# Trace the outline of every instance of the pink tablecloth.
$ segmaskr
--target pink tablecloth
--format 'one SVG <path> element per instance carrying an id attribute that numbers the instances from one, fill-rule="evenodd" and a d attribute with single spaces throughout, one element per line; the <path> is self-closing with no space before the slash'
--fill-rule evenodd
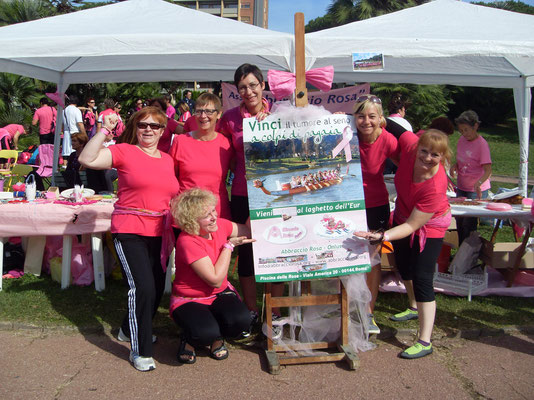
<path id="1" fill-rule="evenodd" d="M 92 204 L 80 205 L 68 205 L 49 203 L 0 204 L 0 237 L 29 236 L 72 235 L 105 232 L 110 229 L 113 206 L 112 201 L 100 201 Z"/>

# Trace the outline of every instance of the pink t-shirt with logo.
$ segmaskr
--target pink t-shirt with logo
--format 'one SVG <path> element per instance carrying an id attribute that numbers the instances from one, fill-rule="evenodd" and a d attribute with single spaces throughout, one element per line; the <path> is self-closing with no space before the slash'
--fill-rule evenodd
<path id="1" fill-rule="evenodd" d="M 226 187 L 226 179 L 234 153 L 229 139 L 222 134 L 218 134 L 216 138 L 210 141 L 203 141 L 194 139 L 190 134 L 184 134 L 176 136 L 169 154 L 173 158 L 181 192 L 194 187 L 198 187 L 209 190 L 217 196 L 219 200 L 216 209 L 220 217 L 230 219 L 231 217 L 229 199 Z"/>
<path id="2" fill-rule="evenodd" d="M 446 213 L 450 206 L 446 195 L 447 187 L 447 178 L 444 167 L 440 163 L 438 171 L 433 177 L 425 181 L 417 183 L 413 183 L 413 174 L 417 151 L 418 136 L 411 132 L 404 132 L 399 140 L 400 153 L 400 163 L 397 171 L 395 175 L 395 185 L 397 192 L 397 198 L 395 206 L 394 217 L 395 222 L 400 223 L 404 222 L 400 216 L 409 217 L 415 207 L 423 213 L 433 213 L 432 219 L 437 218 Z M 447 227 L 443 228 L 432 227 L 427 225 L 427 237 L 432 238 L 443 238 Z"/>
<path id="3" fill-rule="evenodd" d="M 390 133 L 383 128 L 381 133 L 378 137 L 375 142 L 371 144 L 360 142 L 360 148 L 361 164 L 365 201 L 366 208 L 382 206 L 389 203 L 389 195 L 384 180 L 383 175 L 386 159 L 399 153 L 397 139 Z"/>
<path id="4" fill-rule="evenodd" d="M 51 133 L 51 129 L 52 123 L 56 121 L 56 117 L 57 111 L 55 108 L 48 106 L 43 106 L 36 110 L 33 118 L 39 122 L 39 133 L 42 135 L 46 134 Z"/>
<path id="5" fill-rule="evenodd" d="M 474 184 L 484 175 L 483 164 L 492 164 L 489 146 L 485 139 L 479 135 L 475 140 L 469 141 L 462 136 L 459 139 L 457 145 L 457 154 L 456 158 L 458 171 L 457 187 L 463 191 L 474 192 Z M 483 192 L 491 187 L 490 181 L 488 178 L 480 187 Z"/>
<path id="6" fill-rule="evenodd" d="M 170 200 L 179 192 L 179 185 L 174 173 L 174 162 L 168 154 L 161 152 L 161 158 L 151 157 L 135 145 L 123 143 L 108 147 L 112 154 L 112 166 L 118 170 L 118 200 L 116 204 L 125 207 L 161 212 L 169 209 Z M 130 233 L 145 236 L 161 236 L 163 226 L 161 217 L 142 216 L 129 214 L 121 215 L 112 214 L 111 233 Z"/>
<path id="7" fill-rule="evenodd" d="M 199 277 L 197 273 L 192 269 L 191 264 L 207 256 L 211 261 L 215 265 L 221 253 L 223 244 L 227 242 L 229 236 L 231 235 L 233 228 L 231 221 L 221 218 L 217 220 L 218 230 L 211 233 L 212 239 L 206 239 L 197 235 L 191 235 L 185 232 L 181 232 L 176 243 L 176 248 L 182 250 L 176 252 L 175 260 L 176 272 L 174 281 L 172 287 L 172 292 L 170 302 L 170 314 L 181 304 L 183 304 L 183 300 L 175 298 L 178 296 L 195 298 L 202 297 L 208 297 L 224 291 L 228 285 L 228 281 L 226 276 L 219 288 L 212 287 Z M 211 304 L 215 299 L 207 300 L 192 300 L 201 304 Z"/>

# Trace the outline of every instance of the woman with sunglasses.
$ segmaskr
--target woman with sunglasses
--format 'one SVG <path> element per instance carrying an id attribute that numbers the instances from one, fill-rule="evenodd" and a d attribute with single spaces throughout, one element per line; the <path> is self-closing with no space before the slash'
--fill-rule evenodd
<path id="1" fill-rule="evenodd" d="M 243 118 L 254 117 L 260 121 L 270 114 L 270 107 L 268 101 L 262 96 L 265 84 L 261 70 L 257 66 L 250 64 L 243 64 L 236 69 L 234 76 L 234 83 L 242 100 L 240 105 L 225 112 L 221 119 L 219 127 L 220 132 L 231 138 L 236 158 L 234 177 L 232 183 L 231 200 L 232 220 L 237 223 L 244 224 L 249 217 L 249 212 L 243 141 Z M 245 303 L 250 311 L 251 317 L 251 328 L 258 320 L 258 308 L 256 302 L 256 286 L 253 262 L 252 245 L 247 244 L 239 247 L 239 256 L 238 273 Z M 273 296 L 279 296 L 283 294 L 284 284 L 272 284 Z M 283 332 L 277 326 L 272 333 L 273 339 L 278 339 Z M 275 309 L 274 319 L 279 318 L 279 311 Z M 244 336 L 250 335 L 250 331 L 244 332 Z"/>
<path id="2" fill-rule="evenodd" d="M 79 158 L 80 163 L 88 168 L 97 169 L 117 168 L 119 178 L 117 199 L 111 221 L 111 231 L 124 276 L 129 286 L 128 297 L 128 311 L 117 336 L 120 341 L 131 341 L 130 360 L 135 368 L 141 371 L 154 370 L 153 349 L 152 320 L 157 310 L 163 293 L 165 280 L 165 262 L 168 256 L 168 247 L 166 222 L 169 217 L 170 200 L 178 193 L 179 186 L 175 176 L 171 157 L 157 148 L 167 121 L 167 116 L 155 107 L 146 107 L 132 115 L 120 139 L 120 143 L 113 146 L 105 147 L 103 145 L 117 123 L 117 116 L 109 115 L 103 121 L 104 128 L 100 129 L 86 145 Z"/>
<path id="3" fill-rule="evenodd" d="M 79 107 L 82 112 L 83 116 L 83 121 L 87 135 L 90 139 L 96 132 L 96 122 L 98 118 L 98 114 L 95 99 L 91 97 L 87 99 L 87 107 Z"/>
<path id="4" fill-rule="evenodd" d="M 403 314 L 406 319 L 419 318 L 419 340 L 399 355 L 403 358 L 413 359 L 422 357 L 432 353 L 431 336 L 435 317 L 436 307 L 433 285 L 433 278 L 436 262 L 441 250 L 444 235 L 449 226 L 451 219 L 450 207 L 446 196 L 447 186 L 447 178 L 444 165 L 450 162 L 451 153 L 447 137 L 443 132 L 432 129 L 422 134 L 420 138 L 408 130 L 399 137 L 400 161 L 395 178 L 397 197 L 394 214 L 394 226 L 384 232 L 354 232 L 355 236 L 369 240 L 372 244 L 378 244 L 384 241 L 392 241 L 394 249 L 395 262 L 405 285 L 409 300 L 410 306 Z"/>
<path id="5" fill-rule="evenodd" d="M 387 158 L 398 159 L 398 146 L 397 139 L 385 129 L 386 123 L 383 113 L 382 103 L 380 99 L 373 95 L 362 95 L 356 101 L 354 108 L 354 116 L 360 148 L 361 164 L 366 210 L 367 223 L 369 230 L 385 230 L 388 226 L 390 213 L 389 202 L 389 195 L 383 177 L 383 173 Z M 367 284 L 372 296 L 369 308 L 368 323 L 368 334 L 377 334 L 381 332 L 374 319 L 373 313 L 381 277 L 381 264 L 380 249 L 373 245 L 370 249 L 372 270 L 367 275 Z"/>
<path id="6" fill-rule="evenodd" d="M 226 184 L 226 180 L 234 155 L 230 140 L 216 131 L 216 125 L 221 113 L 221 100 L 215 95 L 207 92 L 200 95 L 197 100 L 194 115 L 197 125 L 197 130 L 176 136 L 169 153 L 174 161 L 176 175 L 180 184 L 180 192 L 196 187 L 211 191 L 218 199 L 216 209 L 219 216 L 226 219 L 231 219 L 230 204 Z"/>

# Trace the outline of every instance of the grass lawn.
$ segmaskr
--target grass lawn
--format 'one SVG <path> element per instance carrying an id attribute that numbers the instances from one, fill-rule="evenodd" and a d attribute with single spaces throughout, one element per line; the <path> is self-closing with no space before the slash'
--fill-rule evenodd
<path id="1" fill-rule="evenodd" d="M 19 279 L 3 280 L 4 289 L 0 294 L 0 322 L 7 322 L 34 325 L 40 327 L 69 326 L 83 331 L 115 328 L 119 326 L 126 311 L 126 286 L 121 280 L 111 276 L 106 279 L 106 289 L 102 292 L 96 292 L 93 286 L 84 287 L 72 286 L 62 291 L 59 283 L 52 281 L 49 275 L 38 276 L 26 275 Z M 520 298 L 495 296 L 485 297 L 474 297 L 470 303 L 466 297 L 449 296 L 437 294 L 437 314 L 435 331 L 438 336 L 454 334 L 460 329 L 498 329 L 510 326 L 534 326 L 534 298 Z M 380 326 L 386 329 L 417 329 L 417 321 L 394 323 L 388 319 L 389 315 L 404 310 L 407 305 L 406 295 L 395 293 L 380 293 L 376 304 L 375 319 Z M 177 332 L 174 322 L 168 316 L 169 295 L 165 295 L 155 319 L 156 331 L 172 333 Z M 505 226 L 499 232 L 497 241 L 513 241 L 513 234 L 510 227 Z M 485 238 L 489 238 L 492 228 L 488 226 L 481 226 L 479 230 Z M 236 271 L 229 273 L 231 282 L 239 289 Z M 262 285 L 258 284 L 257 298 L 260 309 L 262 302 Z M 230 269 L 233 270 L 233 260 Z"/>

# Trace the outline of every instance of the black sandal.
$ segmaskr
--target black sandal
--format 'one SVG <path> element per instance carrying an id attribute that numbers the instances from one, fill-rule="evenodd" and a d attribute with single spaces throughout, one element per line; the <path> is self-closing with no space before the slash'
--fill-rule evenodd
<path id="1" fill-rule="evenodd" d="M 181 338 L 180 347 L 177 356 L 179 362 L 183 364 L 194 364 L 196 361 L 196 355 L 194 349 L 193 351 L 189 350 L 186 349 L 186 345 L 188 344 L 184 338 Z"/>
<path id="2" fill-rule="evenodd" d="M 210 357 L 216 360 L 220 361 L 225 359 L 228 358 L 229 352 L 226 346 L 225 345 L 224 341 L 222 341 L 221 345 L 215 349 L 211 349 L 211 346 L 210 349 Z"/>

